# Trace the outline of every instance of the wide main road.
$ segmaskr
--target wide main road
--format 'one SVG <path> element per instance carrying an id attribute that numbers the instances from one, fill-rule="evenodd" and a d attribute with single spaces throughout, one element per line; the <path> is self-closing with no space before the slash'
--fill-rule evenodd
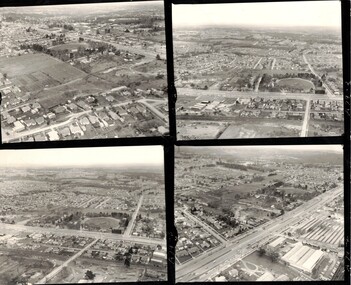
<path id="1" fill-rule="evenodd" d="M 138 243 L 152 245 L 160 245 L 165 246 L 165 241 L 160 239 L 140 237 L 136 236 L 125 236 L 121 234 L 106 233 L 100 232 L 87 231 L 66 229 L 50 228 L 38 227 L 27 226 L 16 224 L 6 224 L 0 223 L 0 234 L 16 234 L 20 232 L 27 233 L 55 234 L 59 235 L 83 237 L 96 239 L 97 238 L 113 240 L 118 241 L 122 241 Z"/>
<path id="2" fill-rule="evenodd" d="M 307 105 L 306 103 L 304 118 L 301 133 L 301 137 L 307 137 L 308 135 L 308 128 L 310 117 L 310 105 L 311 101 L 309 100 L 307 100 Z"/>
<path id="3" fill-rule="evenodd" d="M 218 251 L 205 257 L 200 255 L 199 257 L 185 264 L 177 267 L 176 275 L 177 277 L 177 281 L 185 282 L 191 280 L 204 281 L 211 277 L 220 270 L 224 270 L 223 265 L 227 260 L 231 260 L 231 263 L 226 265 L 228 267 L 241 259 L 249 253 L 247 252 L 252 252 L 252 248 L 268 239 L 274 234 L 279 233 L 289 226 L 290 226 L 296 223 L 309 213 L 312 213 L 328 202 L 335 198 L 343 193 L 343 188 L 339 187 L 328 191 L 308 201 L 302 205 L 271 221 L 258 227 L 254 230 L 242 238 L 240 236 L 232 241 L 231 244 L 224 248 L 219 249 Z"/>
<path id="4" fill-rule="evenodd" d="M 210 90 L 204 90 L 188 88 L 177 88 L 178 99 L 179 98 L 190 96 L 196 97 L 201 96 L 208 96 L 216 100 L 222 100 L 228 98 L 249 98 L 256 97 L 272 99 L 288 99 L 311 100 L 328 100 L 343 101 L 343 96 L 341 96 L 330 98 L 326 95 L 320 94 L 291 93 L 267 92 L 242 91 L 232 91 Z"/>
<path id="5" fill-rule="evenodd" d="M 125 229 L 124 236 L 126 237 L 130 236 L 131 233 L 137 216 L 139 212 L 143 199 L 143 194 L 142 194 L 139 199 L 136 209 L 133 214 L 131 219 L 128 224 L 127 228 Z"/>

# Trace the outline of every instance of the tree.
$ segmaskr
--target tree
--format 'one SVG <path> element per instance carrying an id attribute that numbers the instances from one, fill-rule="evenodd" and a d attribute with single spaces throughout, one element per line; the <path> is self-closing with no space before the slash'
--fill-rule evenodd
<path id="1" fill-rule="evenodd" d="M 262 247 L 258 250 L 259 257 L 260 256 L 262 256 L 266 254 L 266 249 Z"/>
<path id="2" fill-rule="evenodd" d="M 164 74 L 159 73 L 156 75 L 156 79 L 163 79 L 164 78 Z"/>
<path id="3" fill-rule="evenodd" d="M 88 280 L 93 280 L 94 279 L 96 275 L 90 270 L 87 270 L 85 274 L 85 278 Z"/>
<path id="4" fill-rule="evenodd" d="M 130 257 L 127 257 L 124 262 L 124 264 L 126 267 L 130 267 L 130 263 L 131 263 Z"/>
<path id="5" fill-rule="evenodd" d="M 279 258 L 279 254 L 276 252 L 271 252 L 269 255 L 270 258 L 272 262 L 277 262 L 278 258 Z"/>

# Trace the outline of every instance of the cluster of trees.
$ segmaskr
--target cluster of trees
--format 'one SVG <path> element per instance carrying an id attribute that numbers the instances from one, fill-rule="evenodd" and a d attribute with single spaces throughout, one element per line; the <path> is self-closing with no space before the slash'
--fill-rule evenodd
<path id="1" fill-rule="evenodd" d="M 64 28 L 66 30 L 73 31 L 74 29 L 74 27 L 70 24 L 66 24 L 60 23 L 54 22 L 56 23 L 52 23 L 47 26 L 50 28 L 56 28 L 54 27 Z"/>
<path id="2" fill-rule="evenodd" d="M 229 226 L 234 228 L 238 226 L 240 226 L 240 222 L 234 217 L 234 215 L 230 209 L 223 208 L 222 210 L 223 214 L 218 215 L 217 218 L 218 220 L 223 222 L 227 224 Z"/>
<path id="3" fill-rule="evenodd" d="M 265 169 L 261 169 L 263 168 L 252 165 L 244 165 L 236 163 L 230 163 L 219 161 L 220 162 L 216 162 L 216 164 L 221 166 L 224 167 L 232 169 L 236 169 L 244 171 L 253 170 L 263 172 L 267 170 Z"/>
<path id="4" fill-rule="evenodd" d="M 249 74 L 244 77 L 239 77 L 235 83 L 235 87 L 240 91 L 250 90 L 254 88 L 253 80 L 253 76 L 250 74 Z"/>
<path id="5" fill-rule="evenodd" d="M 133 247 L 130 247 L 128 251 L 128 252 L 125 253 L 125 257 L 124 264 L 126 267 L 130 267 L 133 250 Z"/>
<path id="6" fill-rule="evenodd" d="M 100 211 L 99 213 L 97 212 L 90 212 L 86 213 L 86 216 L 89 217 L 111 217 L 120 219 L 125 218 L 129 218 L 129 214 L 121 212 L 110 212 L 112 213 L 104 212 Z"/>
<path id="7" fill-rule="evenodd" d="M 258 251 L 258 255 L 262 257 L 262 256 L 266 256 L 269 257 L 272 262 L 277 262 L 279 258 L 279 253 L 275 251 L 268 250 L 264 247 L 260 247 Z"/>
<path id="8" fill-rule="evenodd" d="M 132 19 L 120 20 L 118 21 L 122 24 L 129 25 L 138 25 L 139 28 L 147 28 L 151 29 L 155 27 L 157 22 L 163 21 L 163 17 L 159 16 L 154 16 L 150 17 L 146 16 L 145 17 L 141 17 Z"/>
<path id="9" fill-rule="evenodd" d="M 63 27 L 65 30 L 73 31 L 74 29 L 74 27 L 73 26 L 68 24 L 64 24 Z"/>
<path id="10" fill-rule="evenodd" d="M 322 81 L 313 74 L 308 72 L 299 72 L 297 73 L 284 73 L 286 74 L 279 73 L 275 73 L 272 75 L 264 73 L 261 80 L 259 90 L 264 91 L 276 92 L 280 92 L 280 88 L 277 86 L 273 86 L 273 82 L 280 79 L 293 78 L 299 78 L 311 81 L 314 85 L 316 87 L 321 87 L 322 85 Z M 314 91 L 311 87 L 310 92 Z M 293 91 L 294 91 L 294 88 L 289 88 Z M 295 89 L 299 89 L 300 88 L 295 88 Z"/>
<path id="11" fill-rule="evenodd" d="M 71 59 L 80 57 L 85 56 L 89 59 L 92 54 L 99 53 L 103 54 L 107 51 L 113 52 L 115 55 L 120 56 L 122 52 L 115 47 L 111 45 L 105 43 L 95 42 L 90 42 L 90 49 L 83 46 L 79 46 L 76 52 L 72 53 L 67 49 L 58 49 L 60 50 L 49 49 L 45 46 L 41 44 L 33 43 L 35 44 L 21 44 L 19 49 L 26 50 L 32 50 L 38 52 L 45 53 L 57 58 L 63 61 L 67 61 Z M 65 43 L 65 39 L 64 34 L 56 38 L 56 43 L 57 45 Z M 50 38 L 51 36 L 47 34 L 45 37 Z M 80 38 L 79 41 L 84 41 L 84 38 Z M 80 66 L 85 68 L 87 66 L 85 65 Z M 139 58 L 145 57 L 141 55 Z M 128 54 L 125 55 L 128 57 Z"/>
<path id="12" fill-rule="evenodd" d="M 3 217 L 1 219 L 0 217 L 0 221 L 3 223 L 11 224 L 15 224 L 15 221 L 10 219 L 7 219 Z"/>
<path id="13" fill-rule="evenodd" d="M 94 274 L 91 270 L 87 270 L 85 274 L 85 279 L 88 280 L 93 280 L 95 278 L 96 274 Z"/>

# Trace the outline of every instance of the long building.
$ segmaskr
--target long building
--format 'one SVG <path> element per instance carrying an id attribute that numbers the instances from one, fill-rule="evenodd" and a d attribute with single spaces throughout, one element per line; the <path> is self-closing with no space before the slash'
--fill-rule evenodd
<path id="1" fill-rule="evenodd" d="M 283 260 L 292 266 L 307 273 L 312 274 L 313 269 L 316 267 L 323 258 L 324 254 L 321 250 L 316 250 L 308 246 L 304 245 L 300 242 L 297 242 L 294 247 L 282 257 L 282 261 Z"/>

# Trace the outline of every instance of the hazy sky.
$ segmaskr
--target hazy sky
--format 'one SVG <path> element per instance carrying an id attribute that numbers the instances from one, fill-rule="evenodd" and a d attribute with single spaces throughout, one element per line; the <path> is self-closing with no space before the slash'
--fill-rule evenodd
<path id="1" fill-rule="evenodd" d="M 217 146 L 205 147 L 201 147 L 202 149 L 207 148 L 210 152 L 211 148 L 216 148 L 220 150 L 230 150 L 232 149 L 237 150 L 241 150 L 246 151 L 255 152 L 259 153 L 260 150 L 269 150 L 271 149 L 272 151 L 277 150 L 291 150 L 299 152 L 302 151 L 314 151 L 312 150 L 323 152 L 336 152 L 342 154 L 343 150 L 343 146 L 341 145 L 264 145 L 260 146 Z M 191 148 L 195 149 L 195 147 L 183 147 L 186 148 L 192 149 Z M 181 151 L 182 147 L 180 147 Z"/>
<path id="2" fill-rule="evenodd" d="M 75 13 L 84 14 L 95 14 L 104 13 L 127 9 L 133 11 L 134 7 L 146 7 L 155 5 L 159 5 L 163 7 L 163 1 L 142 1 L 132 2 L 127 2 L 102 3 L 86 4 L 59 5 L 35 6 L 13 7 L 0 8 L 0 15 L 2 11 L 9 11 L 13 12 L 26 13 L 31 12 L 29 13 L 52 14 L 60 13 L 71 14 L 77 14 Z"/>
<path id="3" fill-rule="evenodd" d="M 262 148 L 267 149 L 280 149 L 285 150 L 283 149 L 298 151 L 312 151 L 314 150 L 324 152 L 322 151 L 331 152 L 338 152 L 342 153 L 343 149 L 343 145 L 279 145 L 277 146 L 246 146 L 249 148 L 258 149 Z"/>
<path id="4" fill-rule="evenodd" d="M 307 26 L 330 27 L 339 27 L 341 24 L 341 5 L 339 1 L 315 1 L 256 3 L 215 4 L 195 5 L 173 5 L 173 27 L 187 26 L 218 25 L 238 25 L 283 26 Z"/>
<path id="5" fill-rule="evenodd" d="M 110 166 L 129 165 L 133 166 L 146 165 L 163 165 L 163 146 L 133 146 L 131 147 L 114 147 L 92 148 L 80 148 L 58 149 L 17 150 L 0 150 L 0 167 L 25 167 L 29 166 L 38 167 L 50 167 L 73 166 Z"/>

